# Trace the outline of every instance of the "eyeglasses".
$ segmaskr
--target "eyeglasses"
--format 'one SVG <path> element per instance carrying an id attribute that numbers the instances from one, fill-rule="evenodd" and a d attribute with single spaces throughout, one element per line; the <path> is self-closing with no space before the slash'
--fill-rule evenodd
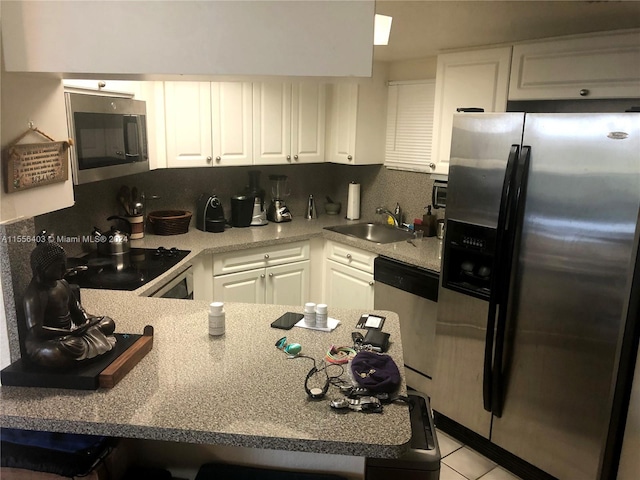
<path id="1" fill-rule="evenodd" d="M 289 355 L 294 356 L 298 355 L 301 351 L 302 347 L 300 344 L 296 343 L 287 344 L 287 338 L 282 336 L 275 344 L 276 348 L 283 351 Z"/>

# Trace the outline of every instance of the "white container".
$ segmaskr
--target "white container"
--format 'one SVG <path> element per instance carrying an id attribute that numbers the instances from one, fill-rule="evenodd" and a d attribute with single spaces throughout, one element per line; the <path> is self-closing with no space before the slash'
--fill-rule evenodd
<path id="1" fill-rule="evenodd" d="M 210 304 L 209 317 L 209 335 L 214 336 L 219 336 L 225 334 L 225 317 L 224 304 L 221 302 L 214 302 Z"/>
<path id="2" fill-rule="evenodd" d="M 318 304 L 316 307 L 316 322 L 315 326 L 319 328 L 327 328 L 328 312 L 328 308 L 326 304 Z"/>
<path id="3" fill-rule="evenodd" d="M 304 304 L 304 321 L 305 325 L 313 327 L 316 326 L 316 304 L 312 302 L 309 302 Z"/>

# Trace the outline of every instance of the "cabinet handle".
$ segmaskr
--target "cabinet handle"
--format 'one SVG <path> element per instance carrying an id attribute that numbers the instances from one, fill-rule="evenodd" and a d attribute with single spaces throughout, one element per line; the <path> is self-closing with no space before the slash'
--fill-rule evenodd
<path id="1" fill-rule="evenodd" d="M 98 89 L 101 89 L 106 87 L 106 82 L 102 81 L 99 81 L 97 85 L 98 85 Z"/>
<path id="2" fill-rule="evenodd" d="M 374 281 L 370 281 L 369 284 L 371 286 L 375 285 L 374 284 Z"/>
<path id="3" fill-rule="evenodd" d="M 261 274 L 260 277 L 260 278 L 264 279 L 265 278 L 265 274 Z"/>
<path id="4" fill-rule="evenodd" d="M 291 155 L 287 155 L 286 159 L 288 160 L 286 161 L 291 161 Z"/>
<path id="5" fill-rule="evenodd" d="M 436 167 L 435 163 L 431 162 L 429 164 L 428 162 L 428 167 L 432 169 L 435 169 Z"/>
<path id="6" fill-rule="evenodd" d="M 216 162 L 220 162 L 221 161 L 221 157 L 220 156 L 216 156 Z"/>
<path id="7" fill-rule="evenodd" d="M 211 156 L 207 156 L 206 159 L 207 163 L 211 163 L 212 162 L 212 158 Z"/>
<path id="8" fill-rule="evenodd" d="M 347 259 L 351 259 L 352 257 L 352 255 L 351 254 L 347 254 L 346 257 Z"/>
<path id="9" fill-rule="evenodd" d="M 267 254 L 265 254 L 264 257 L 265 259 L 269 259 L 269 255 Z"/>
<path id="10" fill-rule="evenodd" d="M 295 155 L 294 156 L 294 160 L 296 160 L 297 161 L 299 157 L 297 154 Z"/>
<path id="11" fill-rule="evenodd" d="M 585 97 L 589 95 L 590 94 L 590 90 L 588 89 L 582 89 L 579 91 L 579 95 L 583 97 Z"/>
<path id="12" fill-rule="evenodd" d="M 347 158 L 350 162 L 353 158 L 352 155 L 348 155 Z"/>
<path id="13" fill-rule="evenodd" d="M 274 274 L 273 273 L 269 273 L 269 277 L 273 277 Z"/>

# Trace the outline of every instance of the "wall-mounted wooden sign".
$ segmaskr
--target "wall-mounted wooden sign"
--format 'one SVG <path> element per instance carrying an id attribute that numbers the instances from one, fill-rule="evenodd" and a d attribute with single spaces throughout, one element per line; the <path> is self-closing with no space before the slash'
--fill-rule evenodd
<path id="1" fill-rule="evenodd" d="M 5 193 L 12 193 L 32 188 L 59 182 L 65 182 L 68 178 L 68 157 L 69 141 L 13 145 L 6 150 L 5 168 L 3 169 L 5 174 Z"/>

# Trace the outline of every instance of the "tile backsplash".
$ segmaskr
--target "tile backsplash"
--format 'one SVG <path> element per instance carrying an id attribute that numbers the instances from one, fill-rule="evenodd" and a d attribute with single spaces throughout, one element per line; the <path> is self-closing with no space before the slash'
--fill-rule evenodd
<path id="1" fill-rule="evenodd" d="M 81 185 L 74 187 L 75 206 L 36 217 L 35 222 L 36 232 L 44 229 L 57 235 L 89 235 L 95 226 L 104 229 L 108 227 L 107 216 L 124 214 L 116 198 L 121 185 L 135 186 L 147 196 L 146 210 L 180 209 L 189 210 L 195 214 L 196 202 L 201 193 L 215 194 L 222 200 L 226 218 L 230 220 L 230 196 L 243 192 L 249 181 L 248 170 L 257 170 L 261 172 L 260 185 L 266 192 L 266 201 L 271 199 L 271 183 L 267 177 L 271 174 L 287 174 L 291 195 L 285 200 L 295 219 L 302 219 L 309 194 L 314 194 L 320 216 L 324 214 L 323 206 L 327 196 L 342 203 L 341 217 L 345 215 L 349 182 L 355 181 L 361 184 L 361 220 L 383 220 L 375 214 L 375 207 L 382 206 L 392 210 L 397 202 L 402 206 L 405 222 L 410 223 L 425 212 L 425 206 L 431 203 L 431 193 L 433 182 L 428 174 L 390 170 L 380 165 L 368 166 L 346 166 L 326 163 L 322 164 L 246 167 L 162 169 L 124 177 Z M 440 216 L 444 215 L 441 210 L 436 213 Z"/>

